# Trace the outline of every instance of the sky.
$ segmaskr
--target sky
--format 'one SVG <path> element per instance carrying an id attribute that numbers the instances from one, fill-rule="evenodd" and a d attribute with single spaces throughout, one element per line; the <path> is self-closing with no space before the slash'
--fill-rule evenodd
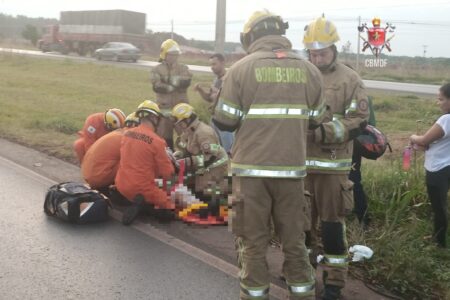
<path id="1" fill-rule="evenodd" d="M 293 44 L 294 48 L 303 49 L 302 40 L 304 27 L 314 19 L 320 16 L 324 13 L 327 18 L 334 22 L 337 27 L 341 40 L 337 45 L 339 50 L 343 44 L 350 42 L 352 51 L 357 52 L 358 34 L 358 18 L 361 17 L 361 21 L 370 24 L 373 17 L 380 17 L 383 25 L 388 21 L 396 26 L 395 35 L 390 42 L 392 51 L 389 55 L 423 56 L 432 57 L 450 57 L 450 0 L 397 0 L 380 0 L 376 1 L 352 0 L 343 1 L 327 0 L 302 1 L 290 0 L 227 0 L 227 16 L 226 41 L 239 42 L 239 34 L 246 20 L 256 10 L 267 9 L 274 13 L 279 15 L 291 25 L 286 34 Z M 147 28 L 156 31 L 170 31 L 172 19 L 174 24 L 174 31 L 189 39 L 214 40 L 215 32 L 216 0 L 166 0 L 162 1 L 148 0 L 144 1 L 132 0 L 35 0 L 31 1 L 17 0 L 0 0 L 0 13 L 33 17 L 59 18 L 60 11 L 71 10 L 88 10 L 123 9 L 147 13 Z"/>

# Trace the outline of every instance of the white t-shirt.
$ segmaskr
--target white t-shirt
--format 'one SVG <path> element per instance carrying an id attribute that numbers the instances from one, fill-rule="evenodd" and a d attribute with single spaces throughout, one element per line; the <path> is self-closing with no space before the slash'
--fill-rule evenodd
<path id="1" fill-rule="evenodd" d="M 439 118 L 436 122 L 444 131 L 444 136 L 436 141 L 429 145 L 429 149 L 425 153 L 425 169 L 430 172 L 435 172 L 440 170 L 445 167 L 450 165 L 450 114 L 445 114 Z"/>

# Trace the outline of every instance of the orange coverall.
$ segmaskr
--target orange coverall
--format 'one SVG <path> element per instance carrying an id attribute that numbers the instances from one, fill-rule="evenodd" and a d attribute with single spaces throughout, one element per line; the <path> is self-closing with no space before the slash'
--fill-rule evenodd
<path id="1" fill-rule="evenodd" d="M 110 185 L 114 184 L 114 180 L 119 166 L 121 141 L 124 131 L 123 129 L 117 129 L 99 138 L 87 151 L 84 157 L 81 167 L 82 175 L 85 180 L 93 189 L 97 189 L 107 187 Z"/>
<path id="2" fill-rule="evenodd" d="M 137 127 L 127 130 L 123 135 L 120 153 L 121 158 L 115 181 L 116 189 L 131 202 L 138 193 L 144 196 L 146 203 L 155 205 L 155 208 L 168 209 L 174 209 L 175 205 L 170 200 L 165 192 L 156 186 L 154 179 L 162 177 L 167 180 L 174 172 L 174 168 L 166 153 L 167 143 L 153 131 L 155 130 L 144 124 L 142 124 Z"/>
<path id="3" fill-rule="evenodd" d="M 94 142 L 104 135 L 109 132 L 106 127 L 104 121 L 104 117 L 105 113 L 95 113 L 88 116 L 86 120 L 82 130 L 77 133 L 81 137 L 75 141 L 73 147 L 78 159 L 80 163 L 82 162 L 85 154 Z"/>

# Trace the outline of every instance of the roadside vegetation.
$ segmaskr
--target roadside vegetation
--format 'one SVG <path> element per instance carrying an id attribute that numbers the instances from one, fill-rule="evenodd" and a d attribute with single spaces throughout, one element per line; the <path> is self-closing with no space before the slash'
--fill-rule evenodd
<path id="1" fill-rule="evenodd" d="M 414 57 L 382 55 L 381 59 L 386 59 L 387 65 L 384 67 L 365 67 L 365 59 L 373 59 L 373 56 L 361 55 L 360 60 L 360 67 L 359 72 L 364 79 L 373 80 L 388 81 L 416 83 L 442 85 L 445 82 L 450 82 L 450 58 L 436 58 Z M 356 57 L 353 53 L 352 55 L 341 55 L 343 60 L 351 65 L 356 66 Z"/>
<path id="2" fill-rule="evenodd" d="M 374 250 L 373 258 L 363 263 L 351 263 L 351 275 L 362 279 L 374 289 L 390 291 L 403 299 L 450 299 L 450 251 L 436 248 L 431 241 L 432 224 L 429 204 L 424 184 L 423 155 L 417 154 L 411 170 L 406 172 L 401 169 L 401 152 L 406 145 L 409 135 L 417 131 L 424 132 L 439 115 L 433 95 L 425 97 L 406 94 L 398 94 L 369 91 L 373 97 L 378 127 L 389 137 L 394 152 L 387 154 L 377 161 L 363 160 L 363 183 L 368 197 L 371 220 L 370 226 L 364 232 L 353 216 L 348 219 L 349 245 L 360 244 L 366 245 Z M 72 147 L 76 134 L 89 114 L 117 107 L 130 114 L 143 99 L 155 99 L 151 88 L 148 71 L 87 63 L 76 63 L 69 60 L 60 61 L 0 53 L 0 137 L 29 146 L 70 162 L 75 163 Z M 207 104 L 190 88 L 189 97 L 202 119 L 208 120 Z M 212 79 L 212 75 L 195 75 L 192 85 L 198 82 L 209 83 Z"/>
<path id="3" fill-rule="evenodd" d="M 378 127 L 387 135 L 392 147 L 392 154 L 388 149 L 384 156 L 376 161 L 363 160 L 362 169 L 363 185 L 369 201 L 369 212 L 372 220 L 368 229 L 364 232 L 355 220 L 350 221 L 349 240 L 350 244 L 363 244 L 372 248 L 375 254 L 371 260 L 360 265 L 351 271 L 356 277 L 361 276 L 373 287 L 380 289 L 386 289 L 398 295 L 403 299 L 450 299 L 450 251 L 446 249 L 439 249 L 432 243 L 432 220 L 431 209 L 424 182 L 423 152 L 417 152 L 412 157 L 411 170 L 402 171 L 402 151 L 408 144 L 409 135 L 416 133 L 423 134 L 440 115 L 435 96 L 420 97 L 415 95 L 379 92 L 370 94 L 374 96 L 374 108 Z"/>

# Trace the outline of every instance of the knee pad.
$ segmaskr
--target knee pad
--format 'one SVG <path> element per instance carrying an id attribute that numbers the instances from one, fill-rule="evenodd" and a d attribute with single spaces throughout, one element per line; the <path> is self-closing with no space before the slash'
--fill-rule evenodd
<path id="1" fill-rule="evenodd" d="M 327 254 L 336 255 L 346 254 L 345 238 L 344 227 L 342 223 L 338 222 L 326 222 L 322 221 L 321 224 L 322 240 L 324 248 L 324 252 Z"/>

